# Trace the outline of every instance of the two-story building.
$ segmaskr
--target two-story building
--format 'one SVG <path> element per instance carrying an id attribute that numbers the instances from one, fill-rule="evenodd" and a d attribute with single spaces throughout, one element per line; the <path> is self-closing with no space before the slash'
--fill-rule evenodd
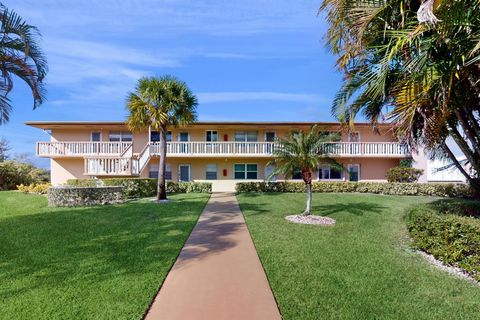
<path id="1" fill-rule="evenodd" d="M 167 135 L 167 179 L 175 181 L 212 181 L 214 191 L 233 191 L 236 182 L 248 180 L 259 181 L 266 179 L 273 169 L 268 164 L 276 147 L 276 138 L 284 136 L 292 130 L 307 130 L 315 123 L 305 122 L 199 122 L 193 125 L 170 129 Z M 26 122 L 27 125 L 42 129 L 50 135 L 50 141 L 38 142 L 36 148 L 37 156 L 51 158 L 51 180 L 53 185 L 63 184 L 68 179 L 101 177 L 157 177 L 159 160 L 159 133 L 149 130 L 138 133 L 131 133 L 124 122 Z M 368 123 L 356 123 L 354 132 L 346 133 L 338 123 L 316 123 L 321 130 L 340 133 L 341 141 L 329 143 L 325 146 L 333 158 L 344 165 L 350 174 L 336 171 L 328 166 L 320 167 L 313 177 L 320 181 L 386 181 L 386 173 L 389 168 L 399 165 L 400 159 L 413 158 L 414 167 L 425 169 L 426 160 L 423 154 L 412 154 L 408 147 L 395 141 L 391 124 L 380 124 L 380 133 L 375 133 Z M 300 179 L 300 175 L 294 175 L 293 179 Z M 426 177 L 421 177 L 420 181 L 424 181 Z"/>

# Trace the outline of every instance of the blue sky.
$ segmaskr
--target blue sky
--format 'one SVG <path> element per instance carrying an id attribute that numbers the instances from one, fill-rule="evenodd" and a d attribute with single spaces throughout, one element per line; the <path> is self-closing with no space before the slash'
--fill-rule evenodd
<path id="1" fill-rule="evenodd" d="M 325 20 L 317 16 L 319 1 L 300 0 L 295 2 L 278 0 L 209 1 L 201 0 L 109 0 L 93 1 L 87 0 L 67 1 L 37 0 L 2 1 L 30 23 L 38 27 L 42 34 L 42 45 L 49 61 L 49 73 L 46 80 L 49 100 L 33 112 L 30 93 L 22 82 L 16 81 L 11 97 L 14 108 L 10 123 L 0 127 L 0 134 L 9 140 L 14 153 L 34 152 L 34 141 L 48 140 L 48 135 L 37 129 L 26 127 L 22 122 L 31 120 L 125 120 L 125 97 L 140 76 L 172 74 L 187 82 L 199 99 L 199 120 L 331 121 L 330 102 L 340 84 L 341 76 L 334 68 L 335 59 L 324 46 L 323 38 L 326 28 Z"/>

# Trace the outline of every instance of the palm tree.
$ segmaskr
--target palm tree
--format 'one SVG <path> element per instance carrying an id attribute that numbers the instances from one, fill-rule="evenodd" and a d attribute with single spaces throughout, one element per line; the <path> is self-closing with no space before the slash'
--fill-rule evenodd
<path id="1" fill-rule="evenodd" d="M 149 127 L 160 132 L 160 153 L 157 194 L 157 200 L 167 200 L 165 181 L 166 157 L 166 135 L 168 126 L 181 126 L 190 124 L 196 121 L 196 113 L 197 99 L 185 83 L 172 76 L 164 76 L 162 77 L 146 77 L 139 79 L 135 91 L 130 93 L 127 100 L 127 108 L 130 113 L 128 117 L 127 124 L 130 130 L 136 132 L 143 130 Z"/>
<path id="2" fill-rule="evenodd" d="M 293 176 L 296 172 L 300 171 L 302 178 L 306 185 L 307 200 L 304 215 L 310 215 L 311 211 L 311 202 L 312 194 L 311 190 L 312 178 L 312 171 L 318 170 L 322 164 L 328 164 L 332 168 L 340 171 L 344 170 L 343 166 L 330 157 L 328 151 L 329 148 L 324 145 L 325 143 L 339 140 L 338 136 L 334 134 L 326 134 L 318 130 L 317 126 L 313 125 L 308 132 L 300 131 L 291 131 L 286 138 L 277 138 L 277 146 L 274 151 L 274 159 L 268 163 L 268 167 L 273 165 L 274 169 L 268 180 L 277 175 L 282 175 L 287 179 Z"/>
<path id="3" fill-rule="evenodd" d="M 37 108 L 44 100 L 46 92 L 42 82 L 48 70 L 46 59 L 37 42 L 37 38 L 40 36 L 37 28 L 28 24 L 19 16 L 14 12 L 9 10 L 0 3 L 0 20 L 1 20 L 0 33 L 0 125 L 8 122 L 12 108 L 8 94 L 13 88 L 13 77 L 15 76 L 25 81 L 30 88 L 33 96 L 33 109 Z"/>
<path id="4" fill-rule="evenodd" d="M 394 122 L 398 137 L 413 147 L 424 146 L 431 157 L 449 157 L 476 190 L 480 189 L 480 2 L 476 0 L 414 0 L 355 0 L 351 1 L 335 0 L 324 0 L 321 9 L 326 12 L 329 25 L 327 36 L 328 45 L 334 54 L 338 55 L 337 66 L 345 75 L 344 82 L 335 99 L 332 110 L 339 119 L 352 125 L 357 114 L 361 113 L 375 125 L 385 119 Z M 473 171 L 469 172 L 458 162 L 446 141 L 448 137 L 452 138 L 466 157 Z"/>

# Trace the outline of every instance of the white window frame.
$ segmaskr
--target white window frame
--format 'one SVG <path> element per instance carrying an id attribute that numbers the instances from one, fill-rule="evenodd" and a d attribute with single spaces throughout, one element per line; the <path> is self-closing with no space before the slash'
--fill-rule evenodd
<path id="1" fill-rule="evenodd" d="M 347 168 L 349 175 L 350 175 L 350 168 L 354 166 L 357 166 L 358 168 L 358 183 L 361 179 L 361 169 L 360 164 L 356 163 L 352 163 L 354 164 L 348 164 Z M 350 181 L 350 176 L 348 177 L 348 181 Z"/>
<path id="2" fill-rule="evenodd" d="M 149 169 L 148 174 L 149 172 L 149 177 L 151 176 L 150 173 L 152 172 L 156 172 L 156 176 L 151 178 L 156 178 L 158 177 L 159 165 L 159 164 L 157 164 L 153 163 L 149 164 Z M 166 179 L 168 181 L 172 181 L 173 179 L 173 173 L 171 164 L 167 163 L 166 166 L 165 170 L 165 174 L 168 172 L 170 172 L 170 179 L 169 177 L 168 179 L 166 175 Z M 156 171 L 152 171 L 152 166 L 156 166 L 158 168 L 156 168 L 157 170 Z"/>
<path id="3" fill-rule="evenodd" d="M 171 142 L 173 139 L 173 132 L 171 130 L 167 130 L 166 135 L 166 142 Z M 154 132 L 158 132 L 160 136 L 160 131 L 152 130 L 154 131 L 150 130 L 149 131 L 149 142 L 152 142 L 151 137 L 152 133 Z M 169 132 L 171 136 L 171 138 L 172 139 L 168 140 L 168 136 Z M 158 143 L 160 140 L 158 141 L 153 141 Z"/>
<path id="4" fill-rule="evenodd" d="M 354 132 L 349 132 L 348 135 L 348 142 L 361 142 L 361 135 L 360 131 L 352 131 Z M 352 137 L 351 134 L 357 134 L 358 136 L 358 141 L 352 141 Z"/>
<path id="5" fill-rule="evenodd" d="M 234 180 L 258 180 L 259 172 L 259 167 L 258 163 L 234 163 L 233 166 L 233 176 Z M 245 173 L 244 177 L 243 179 L 239 179 L 235 177 L 235 166 L 237 165 L 243 165 L 245 169 L 244 173 Z M 248 171 L 247 168 L 248 165 L 256 165 L 257 169 L 256 170 L 256 175 L 257 175 L 256 179 L 250 179 L 247 177 L 248 175 L 247 173 L 253 171 Z"/>
<path id="6" fill-rule="evenodd" d="M 212 163 L 205 165 L 205 179 L 208 180 L 218 180 L 218 165 L 213 163 Z M 212 173 L 213 171 L 208 171 L 208 167 L 210 166 L 215 166 L 215 179 L 208 179 L 207 174 L 210 172 Z"/>
<path id="7" fill-rule="evenodd" d="M 234 132 L 234 141 L 236 142 L 253 143 L 258 142 L 258 130 L 239 130 Z M 255 132 L 256 134 L 256 140 L 254 141 L 249 141 L 247 140 L 248 134 L 248 132 Z M 243 141 L 239 141 L 236 139 L 237 133 L 239 133 L 242 132 L 244 133 L 244 139 Z"/>
<path id="8" fill-rule="evenodd" d="M 271 172 L 273 172 L 275 170 L 275 166 L 274 165 L 270 165 L 266 164 L 264 168 L 264 180 L 266 181 L 275 182 L 277 180 L 275 175 L 273 175 L 271 180 L 268 180 L 267 169 L 267 168 L 271 168 Z"/>
<path id="9" fill-rule="evenodd" d="M 181 182 L 187 182 L 192 181 L 191 174 L 191 165 L 189 164 L 179 164 L 178 167 L 178 181 Z M 180 180 L 181 176 L 181 172 L 180 168 L 183 166 L 187 166 L 188 168 L 188 180 L 186 181 Z"/>
<path id="10" fill-rule="evenodd" d="M 319 172 L 320 174 L 320 169 L 327 168 L 327 166 L 330 172 L 329 176 L 330 175 L 331 176 L 331 171 L 332 169 L 330 165 L 322 165 L 317 171 L 317 181 L 344 181 L 345 177 L 343 171 L 340 171 L 340 178 L 336 179 L 330 179 L 332 178 L 327 179 L 321 178 Z"/>
<path id="11" fill-rule="evenodd" d="M 177 141 L 180 142 L 190 142 L 190 132 L 188 131 L 180 131 L 179 133 L 178 131 Z M 188 136 L 188 140 L 186 141 L 181 141 L 180 138 L 182 133 L 186 133 Z M 172 137 L 173 139 L 173 136 Z"/>
<path id="12" fill-rule="evenodd" d="M 219 135 L 218 130 L 205 130 L 205 142 L 218 142 L 219 140 Z M 213 141 L 208 141 L 207 138 L 207 134 L 208 132 L 212 132 L 210 133 L 216 132 L 216 134 L 217 140 Z"/>
<path id="13" fill-rule="evenodd" d="M 276 131 L 272 130 L 267 130 L 269 131 L 265 131 L 264 134 L 264 142 L 267 142 L 267 133 L 273 133 L 274 135 L 274 142 L 277 137 L 277 135 Z"/>
<path id="14" fill-rule="evenodd" d="M 90 134 L 90 141 L 93 142 L 94 142 L 93 139 L 93 134 L 95 133 L 99 133 L 100 135 L 100 140 L 97 142 L 102 142 L 103 140 L 103 136 L 101 131 L 91 131 Z"/>
<path id="15" fill-rule="evenodd" d="M 120 139 L 119 137 L 119 141 L 112 141 L 115 142 L 133 142 L 133 133 L 129 131 L 109 131 L 109 140 L 111 143 L 110 136 L 113 134 L 111 133 L 117 134 L 118 132 Z M 131 140 L 127 141 L 124 141 L 123 134 L 125 133 L 129 133 L 131 136 Z"/>

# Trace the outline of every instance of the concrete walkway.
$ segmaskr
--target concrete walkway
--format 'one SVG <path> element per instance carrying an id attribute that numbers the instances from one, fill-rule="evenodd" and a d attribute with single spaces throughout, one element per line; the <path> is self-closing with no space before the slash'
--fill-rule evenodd
<path id="1" fill-rule="evenodd" d="M 182 319 L 195 320 L 206 319 L 210 320 L 235 319 L 262 320 L 281 319 L 278 309 L 265 274 L 234 194 L 218 193 L 212 196 L 164 283 L 147 314 L 145 319 L 178 320 Z"/>

